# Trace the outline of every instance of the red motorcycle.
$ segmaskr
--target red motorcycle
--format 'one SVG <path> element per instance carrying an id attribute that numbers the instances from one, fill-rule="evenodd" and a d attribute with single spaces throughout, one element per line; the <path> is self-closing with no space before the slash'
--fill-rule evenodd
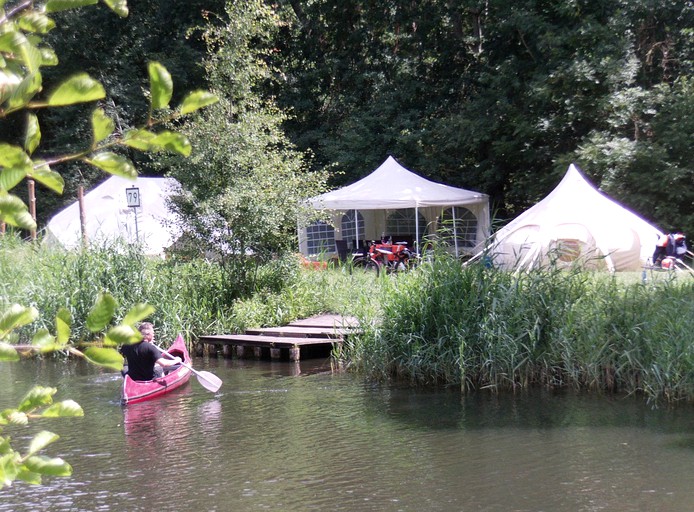
<path id="1" fill-rule="evenodd" d="M 380 242 L 372 241 L 369 246 L 367 251 L 355 254 L 352 261 L 353 266 L 357 268 L 362 268 L 375 271 L 377 276 L 383 268 L 387 272 L 403 271 L 411 268 L 414 264 L 416 257 L 415 253 L 410 249 L 406 243 L 393 243 L 389 241 L 382 241 Z"/>

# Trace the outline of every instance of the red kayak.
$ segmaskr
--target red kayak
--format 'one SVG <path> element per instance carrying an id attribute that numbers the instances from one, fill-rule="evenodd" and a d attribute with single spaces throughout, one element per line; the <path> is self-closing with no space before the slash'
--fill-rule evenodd
<path id="1" fill-rule="evenodd" d="M 179 334 L 175 341 L 167 351 L 171 355 L 180 357 L 187 366 L 182 365 L 164 376 L 148 381 L 138 381 L 131 379 L 126 373 L 124 380 L 121 397 L 121 404 L 130 404 L 152 399 L 172 391 L 187 383 L 191 375 L 191 370 L 189 367 L 191 363 L 191 359 L 182 336 Z"/>

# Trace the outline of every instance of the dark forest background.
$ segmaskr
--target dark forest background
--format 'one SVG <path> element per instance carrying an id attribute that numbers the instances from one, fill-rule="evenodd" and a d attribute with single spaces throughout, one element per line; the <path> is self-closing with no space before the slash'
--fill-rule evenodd
<path id="1" fill-rule="evenodd" d="M 123 130 L 146 118 L 147 61 L 158 60 L 170 70 L 176 86 L 174 100 L 193 88 L 218 87 L 222 78 L 244 93 L 244 103 L 251 97 L 276 107 L 273 111 L 289 145 L 304 157 L 304 172 L 328 169 L 331 187 L 353 182 L 371 172 L 390 155 L 412 170 L 433 180 L 490 194 L 495 217 L 508 220 L 548 194 L 574 161 L 599 188 L 664 230 L 680 229 L 694 236 L 694 90 L 694 6 L 690 0 L 381 0 L 297 0 L 272 2 L 231 0 L 129 0 L 130 17 L 121 20 L 102 6 L 62 14 L 51 43 L 62 60 L 53 77 L 46 71 L 44 83 L 50 83 L 71 72 L 82 69 L 103 82 L 109 96 L 101 105 Z M 234 51 L 234 40 L 205 40 L 201 27 L 255 28 L 245 41 L 256 48 L 235 58 L 263 59 L 263 74 L 210 73 L 209 57 L 223 45 Z M 64 151 L 89 138 L 88 106 L 40 113 L 45 153 Z M 77 185 L 92 186 L 104 176 L 77 163 L 61 168 L 67 184 L 64 196 L 38 192 L 39 224 L 74 199 Z M 140 174 L 150 176 L 168 173 L 168 167 L 133 152 Z M 5 141 L 18 138 L 22 118 L 10 119 L 0 126 Z M 236 114 L 227 109 L 227 121 Z M 172 169 L 187 165 L 173 162 Z"/>

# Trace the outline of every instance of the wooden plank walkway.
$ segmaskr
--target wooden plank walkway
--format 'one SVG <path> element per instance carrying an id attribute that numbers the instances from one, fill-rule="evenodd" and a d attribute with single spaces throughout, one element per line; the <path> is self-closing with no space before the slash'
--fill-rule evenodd
<path id="1" fill-rule="evenodd" d="M 218 335 L 206 335 L 199 338 L 198 343 L 207 348 L 207 352 L 210 353 L 210 347 L 221 348 L 224 357 L 255 358 L 265 358 L 294 361 L 311 357 L 328 357 L 335 346 L 341 345 L 345 338 L 359 326 L 355 318 L 338 315 L 326 314 L 296 321 L 285 326 L 264 328 L 248 329 L 244 334 Z"/>

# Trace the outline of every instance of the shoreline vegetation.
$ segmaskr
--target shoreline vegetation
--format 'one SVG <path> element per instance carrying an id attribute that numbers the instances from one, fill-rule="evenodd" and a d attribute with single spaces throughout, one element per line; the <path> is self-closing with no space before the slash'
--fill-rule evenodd
<path id="1" fill-rule="evenodd" d="M 59 307 L 72 311 L 74 343 L 92 341 L 83 321 L 98 294 L 107 291 L 116 298 L 121 316 L 133 303 L 146 302 L 157 308 L 152 318 L 162 339 L 172 339 L 180 331 L 189 340 L 208 333 L 237 333 L 251 327 L 278 325 L 325 311 L 358 317 L 363 332 L 350 338 L 335 355 L 345 367 L 374 380 L 396 379 L 423 386 L 458 386 L 464 391 L 516 392 L 533 387 L 580 390 L 643 396 L 648 402 L 694 402 L 694 279 L 688 272 L 652 272 L 644 282 L 640 273 L 611 274 L 570 269 L 547 268 L 514 274 L 477 263 L 466 265 L 442 253 L 410 272 L 378 276 L 341 267 L 319 270 L 302 269 L 297 258 L 287 257 L 256 268 L 251 282 L 241 288 L 254 290 L 246 296 L 239 296 L 233 278 L 220 264 L 201 260 L 151 259 L 141 256 L 136 248 L 107 245 L 82 252 L 63 252 L 5 236 L 0 239 L 0 302 L 30 304 L 42 312 L 39 321 L 19 331 L 19 344 L 39 328 L 53 329 L 50 323 Z"/>

